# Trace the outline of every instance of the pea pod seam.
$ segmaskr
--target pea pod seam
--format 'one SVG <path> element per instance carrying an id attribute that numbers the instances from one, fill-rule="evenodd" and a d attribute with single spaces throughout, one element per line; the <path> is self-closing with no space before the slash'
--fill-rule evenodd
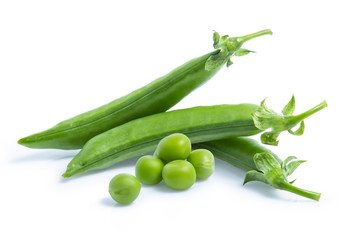
<path id="1" fill-rule="evenodd" d="M 91 138 L 103 132 L 132 120 L 149 115 L 165 111 L 172 107 L 184 97 L 207 81 L 220 70 L 225 63 L 230 61 L 230 57 L 234 55 L 239 56 L 245 55 L 248 52 L 241 49 L 243 43 L 253 38 L 273 33 L 269 30 L 263 30 L 258 32 L 240 37 L 215 37 L 215 32 L 213 38 L 215 51 L 197 58 L 193 59 L 147 85 L 125 96 L 93 110 L 76 116 L 59 123 L 53 127 L 44 131 L 26 137 L 19 140 L 18 143 L 31 148 L 79 149 Z M 159 92 L 155 87 L 160 86 L 161 81 L 163 86 L 169 86 Z M 243 54 L 236 54 L 240 50 Z M 79 125 L 76 129 L 71 127 Z M 135 104 L 129 105 L 134 100 Z M 173 80 L 174 84 L 170 85 Z"/>

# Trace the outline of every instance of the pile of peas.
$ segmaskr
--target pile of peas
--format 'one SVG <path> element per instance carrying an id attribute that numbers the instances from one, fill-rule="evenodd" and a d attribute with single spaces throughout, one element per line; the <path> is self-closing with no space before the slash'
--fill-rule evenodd
<path id="1" fill-rule="evenodd" d="M 159 183 L 163 180 L 168 187 L 178 190 L 184 190 L 189 188 L 195 183 L 196 179 L 205 179 L 211 176 L 214 171 L 215 166 L 213 153 L 205 149 L 199 149 L 192 151 L 191 143 L 188 137 L 180 133 L 175 133 L 163 138 L 159 143 L 153 155 L 147 155 L 138 159 L 135 168 L 135 176 L 124 173 L 119 174 L 112 178 L 109 184 L 109 192 L 112 198 L 117 202 L 121 204 L 128 204 L 132 202 L 138 197 L 141 188 L 141 184 L 148 185 L 154 185 Z"/>

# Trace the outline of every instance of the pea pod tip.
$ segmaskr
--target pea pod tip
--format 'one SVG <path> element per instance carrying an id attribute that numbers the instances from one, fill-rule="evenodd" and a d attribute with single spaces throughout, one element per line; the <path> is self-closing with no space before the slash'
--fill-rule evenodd
<path id="1" fill-rule="evenodd" d="M 71 175 L 65 172 L 65 173 L 62 174 L 62 177 L 65 178 L 69 178 Z"/>
<path id="2" fill-rule="evenodd" d="M 29 139 L 26 137 L 20 139 L 16 142 L 19 144 L 27 147 L 28 145 L 28 143 L 30 143 Z"/>

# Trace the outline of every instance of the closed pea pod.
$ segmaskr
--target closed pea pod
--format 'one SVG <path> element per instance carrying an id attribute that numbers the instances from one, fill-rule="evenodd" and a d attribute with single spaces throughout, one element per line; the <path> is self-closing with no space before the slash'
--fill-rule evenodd
<path id="1" fill-rule="evenodd" d="M 63 177 L 69 177 L 76 174 L 109 167 L 119 162 L 151 153 L 155 150 L 160 140 L 165 137 L 174 133 L 181 133 L 187 136 L 192 143 L 219 139 L 235 135 L 253 135 L 262 131 L 254 126 L 251 114 L 257 109 L 258 105 L 250 104 L 240 104 L 238 105 L 224 105 L 193 107 L 194 108 L 176 110 L 157 114 L 134 120 L 98 135 L 88 141 L 83 148 L 71 161 L 68 165 Z"/>
<path id="2" fill-rule="evenodd" d="M 306 117 L 325 107 L 322 103 L 321 107 L 315 106 L 316 110 L 310 109 L 308 114 L 303 114 L 291 116 L 281 117 L 273 112 L 269 115 L 264 114 L 255 118 L 254 113 L 260 111 L 265 106 L 260 106 L 253 104 L 238 104 L 236 105 L 225 105 L 203 106 L 177 110 L 157 114 L 134 120 L 96 136 L 87 142 L 83 148 L 72 160 L 68 165 L 63 177 L 69 177 L 79 173 L 89 172 L 89 171 L 107 168 L 115 164 L 128 159 L 141 156 L 153 152 L 160 140 L 165 137 L 173 133 L 181 133 L 186 135 L 190 139 L 191 143 L 196 143 L 203 142 L 235 136 L 248 136 L 258 134 L 264 130 L 257 127 L 259 122 L 266 123 L 269 129 L 275 126 L 278 132 L 286 130 L 300 122 Z"/>
<path id="3" fill-rule="evenodd" d="M 302 160 L 294 160 L 297 158 L 292 155 L 283 161 L 274 153 L 265 147 L 265 146 L 250 138 L 244 137 L 232 137 L 230 138 L 200 143 L 193 145 L 196 148 L 208 149 L 219 159 L 227 162 L 247 172 L 245 177 L 244 184 L 251 181 L 259 181 L 270 185 L 275 188 L 291 192 L 310 199 L 318 201 L 320 197 L 320 193 L 302 189 L 293 185 L 293 181 L 288 181 L 287 177 L 291 175 L 299 165 L 306 161 Z"/>
<path id="4" fill-rule="evenodd" d="M 219 71 L 226 62 L 229 67 L 231 64 L 230 56 L 241 56 L 251 52 L 241 48 L 244 42 L 256 37 L 273 33 L 269 30 L 264 30 L 240 37 L 230 37 L 225 36 L 221 37 L 215 32 L 214 35 L 214 45 L 215 51 L 206 54 L 200 57 L 193 59 L 178 67 L 164 76 L 159 78 L 145 86 L 107 104 L 97 108 L 61 122 L 49 129 L 26 137 L 19 140 L 18 143 L 31 148 L 80 149 L 90 139 L 95 136 L 112 128 L 138 118 L 166 111 L 195 89 L 207 81 Z"/>

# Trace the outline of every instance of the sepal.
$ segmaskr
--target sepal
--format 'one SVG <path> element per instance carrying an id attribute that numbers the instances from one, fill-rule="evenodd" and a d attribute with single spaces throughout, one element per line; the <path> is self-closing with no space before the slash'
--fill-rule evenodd
<path id="1" fill-rule="evenodd" d="M 293 94 L 292 97 L 288 103 L 289 104 L 286 104 L 282 111 L 282 114 L 285 115 L 292 115 L 294 113 L 295 107 L 295 98 Z"/>
<path id="2" fill-rule="evenodd" d="M 217 46 L 219 42 L 220 38 L 220 34 L 218 32 L 214 31 L 213 36 L 213 43 L 214 41 L 213 46 L 216 50 L 217 48 Z"/>
<path id="3" fill-rule="evenodd" d="M 295 179 L 291 181 L 288 183 L 292 184 L 297 180 Z"/>
<path id="4" fill-rule="evenodd" d="M 207 71 L 211 71 L 217 69 L 221 67 L 225 64 L 226 55 L 228 55 L 224 52 L 220 51 L 220 52 L 214 55 L 211 55 L 207 60 L 205 64 L 205 70 Z"/>
<path id="5" fill-rule="evenodd" d="M 246 174 L 243 185 L 244 185 L 249 182 L 254 181 L 258 181 L 263 182 L 267 184 L 269 184 L 269 183 L 265 177 L 263 173 L 260 172 L 255 170 L 250 170 L 252 171 L 248 171 Z"/>
<path id="6" fill-rule="evenodd" d="M 303 135 L 305 129 L 305 125 L 303 120 L 302 120 L 298 129 L 294 131 L 290 129 L 288 131 L 289 133 L 296 136 L 300 136 Z"/>
<path id="7" fill-rule="evenodd" d="M 300 164 L 304 162 L 303 160 L 296 160 L 295 161 L 296 157 L 292 156 L 284 160 L 284 162 L 280 163 L 269 153 L 264 152 L 255 154 L 253 159 L 256 166 L 257 170 L 252 170 L 247 172 L 245 177 L 244 184 L 251 181 L 260 181 L 268 184 L 275 188 L 291 192 L 307 198 L 309 198 L 318 201 L 320 197 L 321 193 L 314 192 L 296 187 L 292 184 L 296 181 L 294 180 L 290 182 L 286 179 Z"/>
<path id="8" fill-rule="evenodd" d="M 286 131 L 293 135 L 299 136 L 304 133 L 305 126 L 303 120 L 309 116 L 313 114 L 327 106 L 327 104 L 324 100 L 322 103 L 307 111 L 298 115 L 292 115 L 295 109 L 295 99 L 293 95 L 291 99 L 287 105 L 283 108 L 282 113 L 277 113 L 271 109 L 267 107 L 265 103 L 265 99 L 261 102 L 260 106 L 252 115 L 255 126 L 261 130 L 272 129 L 268 132 L 266 132 L 261 135 L 261 142 L 265 144 L 273 145 L 277 146 L 279 141 L 277 139 L 281 132 Z M 300 123 L 300 125 L 298 129 L 294 131 L 292 129 Z"/>
<path id="9" fill-rule="evenodd" d="M 228 67 L 232 65 L 233 63 L 230 58 L 229 58 L 226 65 Z"/>
<path id="10" fill-rule="evenodd" d="M 207 60 L 205 66 L 205 70 L 209 71 L 217 69 L 226 64 L 228 67 L 232 65 L 232 60 L 231 62 L 230 57 L 234 56 L 243 56 L 247 54 L 252 51 L 245 49 L 241 49 L 241 47 L 245 42 L 257 37 L 273 33 L 268 29 L 240 37 L 229 37 L 228 35 L 220 36 L 219 32 L 213 31 L 213 47 L 220 51 L 214 55 L 210 56 Z"/>
<path id="11" fill-rule="evenodd" d="M 268 132 L 266 132 L 262 134 L 261 135 L 261 142 L 265 144 L 276 146 L 278 146 L 279 142 L 277 139 L 280 134 L 280 132 L 272 131 Z"/>
<path id="12" fill-rule="evenodd" d="M 282 167 L 283 171 L 286 176 L 290 176 L 302 163 L 306 162 L 306 160 L 293 160 L 297 158 L 293 158 L 293 159 L 287 162 L 286 163 L 286 159 L 283 163 L 284 165 Z"/>
<path id="13" fill-rule="evenodd" d="M 263 173 L 269 184 L 277 188 L 278 181 L 279 182 L 287 182 L 286 176 L 285 176 L 280 164 L 279 163 L 271 154 L 267 153 L 263 152 L 265 153 L 258 153 L 254 155 L 254 162 L 258 170 Z"/>
<path id="14" fill-rule="evenodd" d="M 250 53 L 254 53 L 256 52 L 247 49 L 241 48 L 239 50 L 235 52 L 234 56 L 238 56 L 237 57 L 248 55 Z"/>
<path id="15" fill-rule="evenodd" d="M 297 157 L 295 156 L 289 156 L 282 162 L 281 167 L 284 168 L 285 168 L 287 164 L 293 160 L 297 159 Z"/>

